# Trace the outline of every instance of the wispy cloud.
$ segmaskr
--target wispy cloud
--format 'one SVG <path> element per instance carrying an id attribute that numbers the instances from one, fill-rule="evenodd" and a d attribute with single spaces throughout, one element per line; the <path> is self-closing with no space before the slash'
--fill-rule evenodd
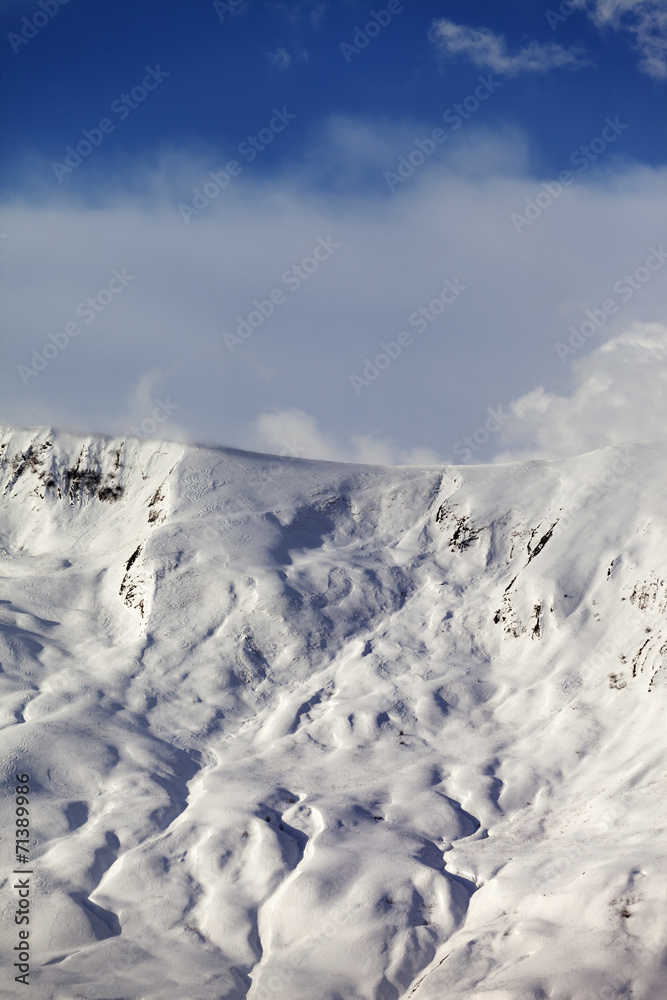
<path id="1" fill-rule="evenodd" d="M 315 0 L 312 8 L 309 13 L 309 20 L 314 28 L 318 28 L 327 10 L 328 4 L 320 0 Z"/>
<path id="2" fill-rule="evenodd" d="M 287 70 L 293 65 L 294 57 L 283 47 L 279 45 L 276 49 L 264 51 L 263 54 L 274 68 L 282 73 Z M 306 61 L 308 58 L 308 53 L 302 50 L 297 57 L 300 61 Z"/>
<path id="3" fill-rule="evenodd" d="M 293 27 L 301 26 L 306 19 L 314 29 L 318 29 L 323 18 L 329 8 L 329 4 L 323 0 L 301 0 L 300 3 L 273 2 L 273 6 L 284 14 L 289 24 Z"/>
<path id="4" fill-rule="evenodd" d="M 284 71 L 288 69 L 292 62 L 292 58 L 284 47 L 279 46 L 274 50 L 267 50 L 264 54 L 272 66 L 280 71 Z"/>
<path id="5" fill-rule="evenodd" d="M 635 45 L 641 56 L 640 69 L 655 79 L 667 79 L 667 8 L 664 0 L 582 0 L 590 15 L 598 26 L 610 26 L 618 31 L 627 31 L 635 36 Z"/>
<path id="6" fill-rule="evenodd" d="M 432 23 L 429 37 L 445 55 L 455 57 L 459 56 L 466 57 L 479 68 L 512 75 L 523 73 L 543 73 L 555 68 L 576 69 L 591 63 L 578 48 L 566 49 L 556 43 L 544 44 L 534 40 L 514 53 L 509 51 L 505 37 L 485 28 L 477 28 L 457 24 L 446 19 L 438 19 Z"/>

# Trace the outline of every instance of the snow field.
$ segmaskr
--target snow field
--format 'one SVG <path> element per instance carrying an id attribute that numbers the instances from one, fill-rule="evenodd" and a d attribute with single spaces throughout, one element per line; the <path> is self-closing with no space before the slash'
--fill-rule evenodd
<path id="1" fill-rule="evenodd" d="M 1 431 L 0 612 L 0 767 L 7 811 L 11 776 L 18 767 L 32 774 L 35 883 L 32 990 L 35 997 L 141 1000 L 284 1000 L 450 1000 L 666 998 L 664 664 L 667 647 L 663 493 L 667 447 L 634 445 L 632 471 L 601 491 L 618 456 L 614 448 L 564 462 L 417 469 L 346 466 L 139 440 L 82 439 L 43 429 Z M 0 895 L 2 942 L 12 939 L 13 892 L 6 877 Z"/>

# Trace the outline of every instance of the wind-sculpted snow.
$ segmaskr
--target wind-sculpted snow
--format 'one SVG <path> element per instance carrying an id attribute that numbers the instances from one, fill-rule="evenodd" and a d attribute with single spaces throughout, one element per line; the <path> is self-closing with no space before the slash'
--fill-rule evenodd
<path id="1" fill-rule="evenodd" d="M 7 429 L 0 434 L 0 757 L 4 830 L 10 830 L 14 773 L 30 772 L 33 880 L 31 995 L 39 1000 L 267 1000 L 529 1000 L 663 1000 L 667 995 L 666 851 L 667 544 L 664 499 L 667 446 L 609 449 L 568 461 L 441 469 L 348 466 L 136 440 L 81 439 L 52 431 Z M 14 942 L 11 836 L 4 837 L 0 929 L 6 956 Z M 8 977 L 2 986 L 10 997 L 28 993 Z"/>

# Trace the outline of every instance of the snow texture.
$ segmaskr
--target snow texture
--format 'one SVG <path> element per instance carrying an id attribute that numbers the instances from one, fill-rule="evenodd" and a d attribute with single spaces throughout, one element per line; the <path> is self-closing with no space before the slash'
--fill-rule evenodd
<path id="1" fill-rule="evenodd" d="M 12 864 L 13 773 L 32 774 L 32 968 L 30 990 L 5 975 L 2 995 L 48 1000 L 474 1000 L 663 1000 L 667 995 L 666 767 L 667 629 L 666 444 L 608 448 L 573 459 L 472 467 L 388 468 L 311 461 L 132 439 L 78 438 L 48 429 L 0 430 L 0 760 L 3 818 L 0 936 L 6 959 L 15 943 Z"/>

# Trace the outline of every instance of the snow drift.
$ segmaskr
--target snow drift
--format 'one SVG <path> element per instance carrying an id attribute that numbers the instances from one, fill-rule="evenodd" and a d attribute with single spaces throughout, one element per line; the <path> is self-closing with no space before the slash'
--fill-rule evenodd
<path id="1" fill-rule="evenodd" d="M 479 467 L 385 468 L 275 458 L 236 451 L 8 428 L 0 432 L 0 698 L 3 831 L 12 831 L 13 774 L 30 772 L 33 876 L 31 994 L 39 1000 L 241 1000 L 399 1000 L 525 1000 L 662 1000 L 667 994 L 665 701 L 667 697 L 666 445 L 611 448 L 569 460 Z M 14 946 L 13 838 L 3 840 L 0 924 L 6 958 Z M 2 985 L 14 997 L 27 992 L 8 975 Z"/>

